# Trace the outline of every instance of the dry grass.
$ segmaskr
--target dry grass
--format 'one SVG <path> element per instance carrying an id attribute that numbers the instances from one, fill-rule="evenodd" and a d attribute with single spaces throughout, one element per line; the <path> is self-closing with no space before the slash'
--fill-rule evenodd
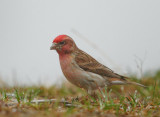
<path id="1" fill-rule="evenodd" d="M 116 86 L 110 87 L 101 92 L 97 92 L 97 98 L 94 98 L 87 95 L 86 92 L 81 89 L 69 84 L 65 84 L 60 88 L 53 86 L 49 88 L 41 87 L 27 87 L 19 88 L 21 87 L 7 88 L 1 88 L 0 91 L 1 92 L 0 99 L 0 116 L 4 117 L 8 116 L 13 117 L 41 117 L 45 116 L 46 117 L 51 117 L 55 116 L 60 117 L 64 116 L 67 117 L 74 116 L 78 117 L 85 116 L 101 116 L 110 117 L 121 116 L 125 117 L 130 116 L 160 116 L 160 72 L 158 72 L 154 77 L 150 77 L 141 79 L 141 81 L 133 78 L 136 82 L 139 82 L 148 86 L 148 88 L 143 88 L 135 86 Z M 105 96 L 105 97 L 102 96 L 102 92 Z M 53 100 L 47 100 L 49 99 L 55 99 Z"/>

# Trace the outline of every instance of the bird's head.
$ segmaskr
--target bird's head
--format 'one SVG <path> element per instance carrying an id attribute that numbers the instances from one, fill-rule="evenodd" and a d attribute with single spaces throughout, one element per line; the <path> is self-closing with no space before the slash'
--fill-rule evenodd
<path id="1" fill-rule="evenodd" d="M 50 48 L 50 50 L 55 50 L 59 53 L 57 54 L 67 54 L 71 53 L 77 48 L 75 43 L 72 38 L 66 35 L 60 35 L 58 36 L 53 40 L 52 45 Z"/>

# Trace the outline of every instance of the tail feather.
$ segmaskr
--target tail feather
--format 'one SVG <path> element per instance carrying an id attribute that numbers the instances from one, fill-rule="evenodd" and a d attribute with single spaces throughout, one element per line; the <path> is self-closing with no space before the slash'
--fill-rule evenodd
<path id="1" fill-rule="evenodd" d="M 130 81 L 126 81 L 114 80 L 116 81 L 111 81 L 111 84 L 114 85 L 124 85 L 128 84 L 140 86 L 146 88 L 148 86 L 142 85 L 142 84 Z"/>
<path id="2" fill-rule="evenodd" d="M 130 84 L 140 86 L 145 88 L 148 87 L 139 83 L 133 82 L 129 82 L 126 84 Z"/>

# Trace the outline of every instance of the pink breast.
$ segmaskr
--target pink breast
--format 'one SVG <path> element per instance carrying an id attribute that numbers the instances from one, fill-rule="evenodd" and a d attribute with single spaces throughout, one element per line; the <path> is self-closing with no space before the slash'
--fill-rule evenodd
<path id="1" fill-rule="evenodd" d="M 80 82 L 79 79 L 80 81 L 82 77 L 80 76 L 82 75 L 81 72 L 82 72 L 78 67 L 77 69 L 77 64 L 76 66 L 74 60 L 72 56 L 64 56 L 60 57 L 60 62 L 61 68 L 63 73 L 67 79 L 68 80 L 72 83 L 79 86 L 78 82 L 79 83 Z"/>

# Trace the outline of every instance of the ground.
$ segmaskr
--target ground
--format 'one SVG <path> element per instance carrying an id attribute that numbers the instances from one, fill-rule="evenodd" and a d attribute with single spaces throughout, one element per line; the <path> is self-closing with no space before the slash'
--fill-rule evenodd
<path id="1" fill-rule="evenodd" d="M 115 116 L 125 117 L 138 116 L 145 117 L 156 116 L 154 117 L 160 116 L 160 71 L 155 74 L 157 75 L 151 77 L 147 76 L 139 80 L 132 78 L 132 80 L 148 86 L 147 88 L 144 88 L 133 85 L 118 86 L 114 86 L 110 87 L 104 89 L 103 92 L 97 91 L 97 97 L 95 98 L 90 96 L 83 90 L 75 86 L 74 86 L 69 83 L 65 83 L 60 87 L 53 86 L 49 88 L 41 87 L 5 87 L 0 89 L 0 117 L 31 117 L 62 117 L 62 116 L 67 117 L 79 117 L 83 116 L 83 117 L 87 116 L 98 117 L 96 116 L 103 117 L 117 117 Z"/>

